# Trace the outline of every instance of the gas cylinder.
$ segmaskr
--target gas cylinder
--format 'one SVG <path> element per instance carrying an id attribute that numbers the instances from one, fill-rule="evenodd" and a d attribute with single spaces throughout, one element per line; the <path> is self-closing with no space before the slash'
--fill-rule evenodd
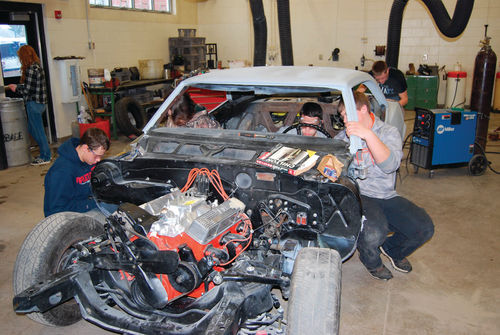
<path id="1" fill-rule="evenodd" d="M 482 46 L 476 57 L 474 67 L 472 89 L 470 103 L 470 109 L 478 112 L 478 117 L 476 131 L 476 138 L 475 140 L 484 151 L 486 144 L 489 120 L 489 116 L 491 111 L 492 96 L 495 76 L 497 57 L 489 44 L 490 38 L 486 36 L 487 24 L 485 27 L 485 39 L 481 42 Z M 476 147 L 475 153 L 481 153 L 481 149 Z"/>

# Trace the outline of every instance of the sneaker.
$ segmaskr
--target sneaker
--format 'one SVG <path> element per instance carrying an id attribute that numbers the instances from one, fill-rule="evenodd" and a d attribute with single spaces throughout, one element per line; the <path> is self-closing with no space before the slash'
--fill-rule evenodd
<path id="1" fill-rule="evenodd" d="M 412 267 L 410 263 L 407 258 L 403 258 L 402 260 L 398 260 L 394 259 L 388 255 L 386 251 L 381 246 L 380 249 L 383 255 L 385 255 L 390 261 L 395 270 L 405 273 L 408 273 L 412 271 Z"/>
<path id="2" fill-rule="evenodd" d="M 368 270 L 369 272 L 374 278 L 382 280 L 389 280 L 394 277 L 393 276 L 389 269 L 386 268 L 385 265 L 382 264 L 380 267 L 372 270 Z"/>
<path id="3" fill-rule="evenodd" d="M 31 165 L 36 166 L 50 164 L 51 160 L 44 160 L 39 157 L 35 158 L 31 163 Z"/>

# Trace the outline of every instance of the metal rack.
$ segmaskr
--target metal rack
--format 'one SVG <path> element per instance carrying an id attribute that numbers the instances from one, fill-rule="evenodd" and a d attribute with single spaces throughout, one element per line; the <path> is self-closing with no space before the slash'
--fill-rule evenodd
<path id="1" fill-rule="evenodd" d="M 207 62 L 207 67 L 211 69 L 216 69 L 218 64 L 217 45 L 216 43 L 207 43 L 206 45 L 205 43 L 206 49 L 206 56 L 208 57 Z"/>
<path id="2" fill-rule="evenodd" d="M 179 37 L 173 37 L 169 38 L 169 52 L 171 61 L 173 61 L 175 57 L 181 56 L 184 60 L 184 64 L 186 68 L 186 71 L 192 71 L 197 69 L 206 67 L 206 54 L 205 37 L 195 37 L 195 29 L 179 29 Z"/>

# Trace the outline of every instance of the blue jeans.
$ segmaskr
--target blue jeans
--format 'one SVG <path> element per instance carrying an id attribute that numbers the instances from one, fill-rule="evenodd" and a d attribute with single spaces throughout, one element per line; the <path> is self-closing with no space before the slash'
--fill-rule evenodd
<path id="1" fill-rule="evenodd" d="M 97 206 L 101 213 L 105 215 L 105 217 L 107 217 L 114 213 L 117 209 L 120 206 L 116 204 L 107 203 L 99 201 L 96 201 Z"/>
<path id="2" fill-rule="evenodd" d="M 31 135 L 37 143 L 39 147 L 40 151 L 40 158 L 46 161 L 51 160 L 51 152 L 45 132 L 43 122 L 42 115 L 46 108 L 46 104 L 41 104 L 34 101 L 26 101 L 26 107 L 28 119 L 28 130 Z"/>
<path id="3" fill-rule="evenodd" d="M 379 248 L 381 245 L 388 255 L 395 260 L 400 260 L 408 256 L 432 237 L 434 233 L 434 226 L 430 217 L 423 208 L 417 206 L 409 200 L 399 196 L 389 199 L 377 199 L 364 196 L 361 196 L 364 214 L 366 218 L 363 228 L 358 240 L 358 248 L 360 260 L 368 270 L 376 269 L 382 265 Z M 389 232 L 393 234 L 388 237 Z"/>

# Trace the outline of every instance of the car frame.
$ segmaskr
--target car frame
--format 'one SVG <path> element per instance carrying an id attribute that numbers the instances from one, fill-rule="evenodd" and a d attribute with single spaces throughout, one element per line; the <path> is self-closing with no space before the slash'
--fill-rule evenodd
<path id="1" fill-rule="evenodd" d="M 301 128 L 295 119 L 304 101 L 317 101 L 324 109 L 325 133 L 330 137 L 340 130 L 333 125 L 334 116 L 338 117 L 338 98 L 343 97 L 348 120 L 358 119 L 352 91 L 359 83 L 367 86 L 373 94 L 373 105 L 382 110 L 387 103 L 376 82 L 366 73 L 347 69 L 308 67 L 255 67 L 215 71 L 181 81 L 144 128 L 144 134 L 132 143 L 129 151 L 99 163 L 93 171 L 91 181 L 94 196 L 99 205 L 120 205 L 103 223 L 87 214 L 63 212 L 55 214 L 41 221 L 27 237 L 16 260 L 14 275 L 14 310 L 40 322 L 51 325 L 68 325 L 82 317 L 112 331 L 130 334 L 243 334 L 264 331 L 270 334 L 337 333 L 339 325 L 341 262 L 349 258 L 356 249 L 356 241 L 362 226 L 362 208 L 354 172 L 348 168 L 354 154 L 361 148 L 361 139 L 351 138 L 350 145 L 339 140 L 291 135 L 279 132 L 280 126 Z M 334 182 L 314 168 L 298 176 L 258 164 L 256 159 L 278 145 L 283 145 L 324 154 L 333 154 L 345 167 Z M 164 126 L 168 111 L 181 95 L 191 89 L 224 92 L 225 98 L 210 109 L 212 115 L 225 129 L 168 128 Z M 289 299 L 286 314 L 272 288 L 280 288 L 283 299 Z M 281 115 L 277 123 L 270 115 Z"/>

